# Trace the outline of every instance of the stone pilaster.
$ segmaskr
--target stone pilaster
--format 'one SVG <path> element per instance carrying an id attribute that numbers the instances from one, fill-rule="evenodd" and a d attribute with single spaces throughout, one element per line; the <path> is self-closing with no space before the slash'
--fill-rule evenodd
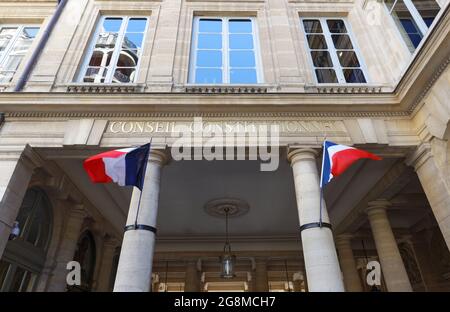
<path id="1" fill-rule="evenodd" d="M 200 292 L 200 273 L 198 270 L 196 261 L 188 261 L 186 265 L 186 269 L 185 284 L 184 291 L 187 292 Z"/>
<path id="2" fill-rule="evenodd" d="M 359 292 L 363 291 L 361 283 L 356 266 L 356 262 L 354 257 L 352 248 L 351 243 L 352 236 L 348 234 L 342 234 L 336 237 L 336 245 L 338 250 L 341 269 L 342 269 L 346 291 L 353 292 Z"/>
<path id="3" fill-rule="evenodd" d="M 414 167 L 432 209 L 433 213 L 448 247 L 450 251 L 450 179 L 448 174 L 450 173 L 450 164 L 448 160 L 449 153 L 450 148 L 448 143 L 438 139 L 433 139 L 432 143 L 423 143 L 407 160 L 407 164 Z"/>
<path id="4" fill-rule="evenodd" d="M 267 260 L 262 258 L 256 258 L 255 261 L 255 270 L 253 279 L 254 279 L 253 283 L 254 283 L 253 291 L 258 292 L 267 292 L 269 291 L 269 287 L 267 269 Z"/>
<path id="5" fill-rule="evenodd" d="M 59 249 L 56 258 L 56 264 L 51 274 L 48 285 L 47 291 L 60 292 L 65 291 L 67 285 L 66 278 L 68 273 L 67 266 L 68 262 L 72 261 L 76 251 L 78 241 L 83 223 L 86 217 L 86 213 L 82 205 L 72 204 L 69 210 L 62 240 L 59 245 Z"/>
<path id="6" fill-rule="evenodd" d="M 389 201 L 379 200 L 378 201 L 370 202 L 367 212 L 373 235 L 383 274 L 388 291 L 393 292 L 410 292 L 412 289 L 405 267 L 400 254 L 399 249 L 389 222 L 386 210 L 390 205 Z"/>
<path id="7" fill-rule="evenodd" d="M 110 281 L 113 264 L 113 262 L 115 251 L 118 245 L 118 241 L 111 237 L 106 237 L 103 242 L 102 255 L 101 260 L 100 269 L 97 281 L 97 291 L 102 292 L 106 292 L 110 290 Z"/>
<path id="8" fill-rule="evenodd" d="M 335 246 L 331 229 L 327 227 L 314 227 L 303 230 L 301 233 L 305 265 L 309 291 L 313 292 L 322 291 L 344 291 L 344 286 L 338 260 Z M 319 177 L 316 160 L 318 153 L 312 149 L 294 149 L 288 155 L 293 171 L 300 226 L 319 222 L 320 200 L 320 196 Z M 329 217 L 323 201 L 323 223 L 329 223 Z"/>
<path id="9" fill-rule="evenodd" d="M 146 229 L 139 229 L 135 230 L 129 230 L 125 232 L 123 240 L 116 278 L 114 288 L 114 292 L 149 292 L 150 285 L 151 281 L 155 239 L 156 235 L 153 231 Z M 156 229 L 157 214 L 159 199 L 160 181 L 161 169 L 166 160 L 166 156 L 163 152 L 156 150 L 152 150 L 149 157 L 144 184 L 140 208 L 137 223 L 145 227 L 152 227 Z M 131 201 L 126 226 L 134 226 L 136 218 L 140 193 L 138 189 L 134 188 Z"/>

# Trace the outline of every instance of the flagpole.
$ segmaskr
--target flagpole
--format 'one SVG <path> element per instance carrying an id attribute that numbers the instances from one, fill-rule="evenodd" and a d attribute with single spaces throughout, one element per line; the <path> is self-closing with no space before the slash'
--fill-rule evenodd
<path id="1" fill-rule="evenodd" d="M 150 152 L 152 140 L 152 136 L 149 143 L 150 145 L 148 152 L 147 159 L 145 164 L 144 173 L 144 179 L 143 181 L 142 188 L 140 191 L 139 199 L 138 201 L 138 205 L 135 218 L 134 229 L 135 231 L 138 227 L 138 219 L 140 208 L 142 196 L 143 191 L 144 187 L 146 171 L 147 164 Z"/>
<path id="2" fill-rule="evenodd" d="M 322 216 L 323 206 L 323 174 L 325 158 L 325 151 L 326 147 L 325 145 L 326 139 L 326 135 L 323 142 L 323 147 L 322 164 L 320 180 L 319 184 L 320 188 L 320 192 L 319 199 L 320 203 L 319 218 L 319 227 L 322 228 L 323 222 Z"/>

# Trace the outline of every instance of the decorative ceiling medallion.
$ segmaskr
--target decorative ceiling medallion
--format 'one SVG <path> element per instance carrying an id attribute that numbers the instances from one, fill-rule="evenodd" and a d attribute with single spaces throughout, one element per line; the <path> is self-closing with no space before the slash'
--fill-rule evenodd
<path id="1" fill-rule="evenodd" d="M 249 204 L 245 201 L 240 199 L 232 198 L 222 198 L 216 199 L 210 201 L 205 204 L 204 208 L 207 213 L 212 216 L 220 218 L 225 218 L 226 214 L 226 211 L 228 211 L 228 217 L 232 218 L 244 215 L 249 212 Z"/>

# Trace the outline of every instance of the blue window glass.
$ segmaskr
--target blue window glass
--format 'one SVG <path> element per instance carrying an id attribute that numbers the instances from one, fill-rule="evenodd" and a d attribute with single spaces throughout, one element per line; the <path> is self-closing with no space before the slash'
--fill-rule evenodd
<path id="1" fill-rule="evenodd" d="M 197 23 L 196 32 L 192 35 L 196 36 L 194 49 L 195 57 L 192 70 L 190 74 L 190 81 L 194 83 L 209 84 L 231 83 L 238 84 L 252 84 L 258 82 L 256 63 L 256 57 L 253 33 L 253 23 L 251 19 L 232 19 L 222 18 L 218 19 L 200 18 L 195 22 Z M 223 50 L 226 46 L 229 50 Z"/>
<path id="2" fill-rule="evenodd" d="M 257 77 L 256 70 L 254 69 L 232 69 L 230 72 L 230 83 L 235 84 L 250 84 L 257 83 Z"/>
<path id="3" fill-rule="evenodd" d="M 222 65 L 222 52 L 220 51 L 208 50 L 199 50 L 197 54 L 197 63 L 196 65 L 200 67 L 221 67 Z"/>
<path id="4" fill-rule="evenodd" d="M 222 36 L 219 34 L 199 34 L 198 39 L 198 43 L 197 47 L 200 49 L 222 49 Z"/>
<path id="5" fill-rule="evenodd" d="M 234 34 L 229 36 L 229 42 L 230 49 L 253 49 L 253 37 L 250 33 L 249 35 L 243 34 Z"/>
<path id="6" fill-rule="evenodd" d="M 231 51 L 230 54 L 230 66 L 233 67 L 255 67 L 255 59 L 253 51 Z"/>
<path id="7" fill-rule="evenodd" d="M 220 69 L 213 69 L 197 68 L 195 77 L 196 75 L 195 83 L 206 84 L 221 84 L 222 82 L 222 70 Z"/>
<path id="8" fill-rule="evenodd" d="M 107 18 L 104 20 L 103 27 L 104 32 L 119 32 L 120 28 L 121 28 L 122 20 L 121 18 Z"/>
<path id="9" fill-rule="evenodd" d="M 126 32 L 144 32 L 146 27 L 147 19 L 143 18 L 138 18 L 140 19 L 134 18 L 132 19 L 130 19 L 128 23 Z"/>
<path id="10" fill-rule="evenodd" d="M 222 31 L 222 22 L 221 20 L 207 19 L 201 19 L 199 22 L 199 32 L 212 33 L 221 33 Z"/>
<path id="11" fill-rule="evenodd" d="M 127 35 L 126 33 L 123 43 L 123 48 L 128 49 L 137 49 L 142 47 L 143 40 L 144 34 L 142 33 L 128 33 Z"/>

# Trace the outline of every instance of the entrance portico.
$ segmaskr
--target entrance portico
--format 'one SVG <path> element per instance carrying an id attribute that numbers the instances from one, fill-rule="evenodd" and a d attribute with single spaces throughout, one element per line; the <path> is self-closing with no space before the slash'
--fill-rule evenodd
<path id="1" fill-rule="evenodd" d="M 150 218 L 145 217 L 145 213 L 154 212 L 154 206 L 147 210 L 142 205 L 139 220 L 157 228 L 153 259 L 150 247 L 154 234 L 145 232 L 137 244 L 122 234 L 125 222 L 134 222 L 133 199 L 130 189 L 110 184 L 93 185 L 79 168 L 85 157 L 98 151 L 67 147 L 63 149 L 31 148 L 43 162 L 31 177 L 32 185 L 41 185 L 49 194 L 72 203 L 63 205 L 69 216 L 74 207 L 80 207 L 84 212 L 77 228 L 79 235 L 88 229 L 102 240 L 102 255 L 116 259 L 120 256 L 111 245 L 111 240 L 119 242 L 123 258 L 114 264 L 110 276 L 101 270 L 93 274 L 93 290 L 111 290 L 115 276 L 115 290 L 166 291 L 203 291 L 226 290 L 255 291 L 349 291 L 357 289 L 371 289 L 366 284 L 364 268 L 358 272 L 358 264 L 376 260 L 381 263 L 382 279 L 381 290 L 401 290 L 390 286 L 400 270 L 404 272 L 403 279 L 410 289 L 417 290 L 435 287 L 446 289 L 445 271 L 447 265 L 420 267 L 426 263 L 436 263 L 438 255 L 446 255 L 442 245 L 430 242 L 410 244 L 412 253 L 403 252 L 404 239 L 423 229 L 433 232 L 437 225 L 417 176 L 398 154 L 405 152 L 403 148 L 394 153 L 392 149 L 377 148 L 376 152 L 385 158 L 380 162 L 361 161 L 340 178 L 339 183 L 332 182 L 325 193 L 326 206 L 332 228 L 317 228 L 317 234 L 307 236 L 310 242 L 305 245 L 305 236 L 298 230 L 303 223 L 312 223 L 318 215 L 318 198 L 312 191 L 319 173 L 320 149 L 314 146 L 310 148 L 280 148 L 280 166 L 275 172 L 260 172 L 260 161 L 167 161 L 171 151 L 160 149 L 156 144 L 150 164 L 159 166 L 161 178 L 148 174 L 146 185 L 152 194 L 152 205 L 158 205 L 158 214 Z M 235 278 L 228 280 L 221 278 L 219 258 L 222 254 L 225 229 L 224 218 L 205 208 L 213 200 L 225 203 L 245 202 L 230 219 L 230 240 L 236 259 Z M 378 231 L 365 211 L 378 198 L 388 199 L 390 204 L 383 207 L 393 232 L 389 244 L 397 244 L 396 271 L 390 274 L 391 265 L 384 260 L 386 239 L 375 235 Z M 60 264 L 53 268 L 50 263 L 47 290 L 61 290 L 54 281 L 65 276 Z M 69 247 L 65 240 L 77 243 L 75 233 L 49 245 L 58 254 L 65 254 L 58 245 Z M 327 267 L 335 273 L 314 275 Z M 310 221 L 304 221 L 302 213 L 310 213 Z M 308 263 L 308 252 L 314 264 L 312 268 Z M 423 261 L 424 247 L 430 250 Z M 296 167 L 307 159 L 308 166 Z M 311 204 L 304 206 L 304 198 L 311 200 Z M 303 207 L 313 207 L 310 212 L 304 212 Z M 310 175 L 312 182 L 308 184 L 306 174 Z M 435 235 L 433 241 L 445 240 Z M 135 271 L 139 278 L 129 278 Z M 365 181 L 364 185 L 357 185 L 360 179 Z M 322 238 L 318 237 L 325 231 L 329 232 Z M 419 267 L 419 273 L 410 270 Z M 324 221 L 328 221 L 325 210 Z"/>

